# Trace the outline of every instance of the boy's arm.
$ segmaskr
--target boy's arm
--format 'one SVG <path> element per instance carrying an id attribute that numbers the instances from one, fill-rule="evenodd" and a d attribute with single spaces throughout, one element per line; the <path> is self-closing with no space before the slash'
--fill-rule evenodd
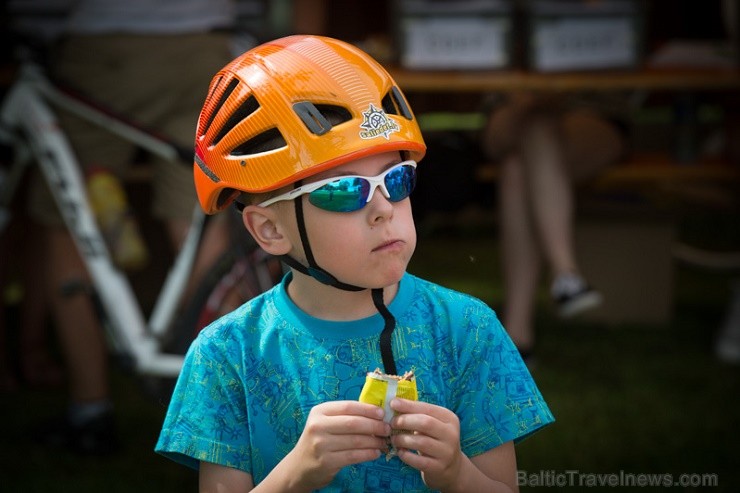
<path id="1" fill-rule="evenodd" d="M 292 491 L 290 484 L 294 477 L 289 470 L 285 473 L 283 470 L 289 469 L 283 460 L 259 485 L 255 488 L 252 475 L 241 470 L 217 464 L 201 461 L 199 469 L 199 493 L 242 493 L 248 491 L 266 491 L 287 492 Z"/>
<path id="2" fill-rule="evenodd" d="M 458 491 L 468 492 L 483 491 L 504 491 L 519 492 L 517 479 L 516 456 L 513 442 L 509 441 L 495 448 L 468 459 L 476 471 L 471 470 L 471 474 L 462 473 L 471 483 Z M 491 478 L 495 478 L 496 487 L 487 486 Z M 477 474 L 486 475 L 483 477 L 476 476 Z"/>
<path id="3" fill-rule="evenodd" d="M 459 420 L 453 412 L 443 407 L 427 403 L 396 398 L 391 401 L 391 408 L 399 414 L 391 422 L 393 429 L 410 431 L 392 436 L 393 445 L 397 448 L 401 460 L 420 471 L 427 487 L 448 493 L 459 492 L 518 492 L 515 450 L 512 442 L 507 442 L 473 458 L 467 457 L 460 448 L 460 427 Z"/>
<path id="4" fill-rule="evenodd" d="M 199 470 L 199 493 L 242 493 L 248 491 L 267 491 L 286 492 L 293 491 L 291 487 L 294 477 L 284 460 L 259 484 L 258 488 L 255 488 L 252 475 L 238 469 L 207 462 L 201 462 Z"/>
<path id="5" fill-rule="evenodd" d="M 252 490 L 254 486 L 252 476 L 244 471 L 208 462 L 200 462 L 199 471 L 199 493 L 220 493 L 243 492 Z"/>

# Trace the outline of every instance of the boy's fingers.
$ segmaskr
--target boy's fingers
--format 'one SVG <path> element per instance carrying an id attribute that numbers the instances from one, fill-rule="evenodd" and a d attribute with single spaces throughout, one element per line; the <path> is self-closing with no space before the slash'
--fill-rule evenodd
<path id="1" fill-rule="evenodd" d="M 395 398 L 391 403 L 391 408 L 398 413 L 391 421 L 391 427 L 394 429 L 403 429 L 416 432 L 439 439 L 451 436 L 451 432 L 456 431 L 459 435 L 459 418 L 451 411 L 445 408 L 432 404 Z"/>
<path id="2" fill-rule="evenodd" d="M 314 426 L 319 426 L 332 434 L 341 435 L 349 435 L 358 434 L 378 436 L 389 436 L 391 431 L 389 425 L 382 420 L 384 413 L 382 409 L 373 405 L 352 401 L 334 401 L 319 405 L 313 410 L 326 418 L 322 425 L 315 421 Z"/>
<path id="3" fill-rule="evenodd" d="M 440 420 L 440 421 L 447 422 L 455 415 L 447 409 L 436 405 L 420 401 L 413 401 L 397 397 L 391 400 L 390 405 L 391 408 L 398 413 L 403 414 L 422 414 L 433 417 Z"/>
<path id="4" fill-rule="evenodd" d="M 328 416 L 337 416 L 346 415 L 363 416 L 369 418 L 382 420 L 384 416 L 384 410 L 377 406 L 357 401 L 332 401 L 320 405 L 322 413 Z"/>

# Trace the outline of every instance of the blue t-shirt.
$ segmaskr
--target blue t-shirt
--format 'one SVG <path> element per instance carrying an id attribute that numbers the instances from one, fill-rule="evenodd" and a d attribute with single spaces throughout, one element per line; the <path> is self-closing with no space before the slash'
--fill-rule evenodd
<path id="1" fill-rule="evenodd" d="M 303 313 L 289 298 L 287 290 L 288 275 L 282 283 L 205 328 L 188 351 L 155 451 L 195 469 L 202 460 L 247 471 L 257 485 L 297 443 L 312 407 L 328 400 L 357 400 L 368 372 L 383 366 L 378 342 L 384 323 L 380 314 L 356 321 L 324 321 Z M 554 419 L 516 349 L 494 313 L 487 305 L 477 299 L 407 274 L 403 277 L 397 294 L 388 307 L 398 321 L 391 342 L 398 372 L 414 370 L 420 400 L 453 410 L 460 419 L 462 452 L 472 457 L 512 440 L 517 442 Z M 395 457 L 388 461 L 382 456 L 377 460 L 343 468 L 325 491 L 427 491 L 419 473 Z"/>

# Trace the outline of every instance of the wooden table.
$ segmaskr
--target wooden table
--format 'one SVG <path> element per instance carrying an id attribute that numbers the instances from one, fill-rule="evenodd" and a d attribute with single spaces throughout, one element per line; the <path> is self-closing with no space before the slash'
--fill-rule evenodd
<path id="1" fill-rule="evenodd" d="M 552 73 L 538 73 L 522 71 L 427 71 L 409 70 L 396 67 L 390 69 L 391 74 L 403 91 L 409 94 L 469 94 L 512 91 L 517 90 L 546 91 L 609 91 L 636 90 L 677 92 L 682 95 L 704 92 L 725 92 L 740 91 L 740 70 L 649 70 Z M 672 161 L 667 153 L 632 156 L 631 160 L 609 170 L 595 183 L 599 186 L 615 186 L 656 185 L 660 183 L 695 183 L 703 181 L 737 184 L 740 179 L 740 167 L 724 162 L 698 162 L 691 165 L 680 165 Z M 491 182 L 497 180 L 497 168 L 487 163 L 482 163 L 476 173 L 476 179 L 483 182 Z M 442 96 L 436 104 L 441 110 L 455 111 L 443 106 L 451 104 Z M 689 104 L 695 103 L 695 99 L 679 97 L 676 103 Z"/>
<path id="2" fill-rule="evenodd" d="M 657 70 L 549 73 L 537 73 L 522 71 L 425 71 L 409 70 L 396 67 L 390 69 L 390 73 L 404 92 L 459 92 L 466 93 L 523 90 L 546 91 L 584 91 L 603 90 L 607 91 L 637 89 L 663 91 L 727 91 L 740 90 L 740 70 Z"/>

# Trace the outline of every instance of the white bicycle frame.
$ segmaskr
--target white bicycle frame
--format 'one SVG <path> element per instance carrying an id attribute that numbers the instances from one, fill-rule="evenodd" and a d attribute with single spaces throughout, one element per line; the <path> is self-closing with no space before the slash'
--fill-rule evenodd
<path id="1" fill-rule="evenodd" d="M 91 209 L 81 168 L 48 102 L 72 112 L 123 137 L 152 152 L 176 163 L 177 151 L 173 145 L 74 98 L 56 88 L 36 64 L 24 63 L 19 70 L 19 76 L 6 95 L 0 109 L 1 138 L 14 146 L 16 158 L 6 176 L 0 178 L 0 233 L 4 230 L 9 217 L 9 204 L 20 180 L 28 165 L 35 161 L 39 164 L 66 224 L 87 267 L 105 316 L 104 324 L 110 344 L 117 353 L 130 358 L 135 372 L 139 374 L 166 377 L 177 376 L 182 366 L 183 356 L 163 353 L 160 341 L 171 323 L 189 277 L 200 240 L 205 215 L 196 203 L 189 233 L 171 268 L 159 293 L 149 321 L 145 316 L 141 305 L 124 273 L 114 265 Z"/>

